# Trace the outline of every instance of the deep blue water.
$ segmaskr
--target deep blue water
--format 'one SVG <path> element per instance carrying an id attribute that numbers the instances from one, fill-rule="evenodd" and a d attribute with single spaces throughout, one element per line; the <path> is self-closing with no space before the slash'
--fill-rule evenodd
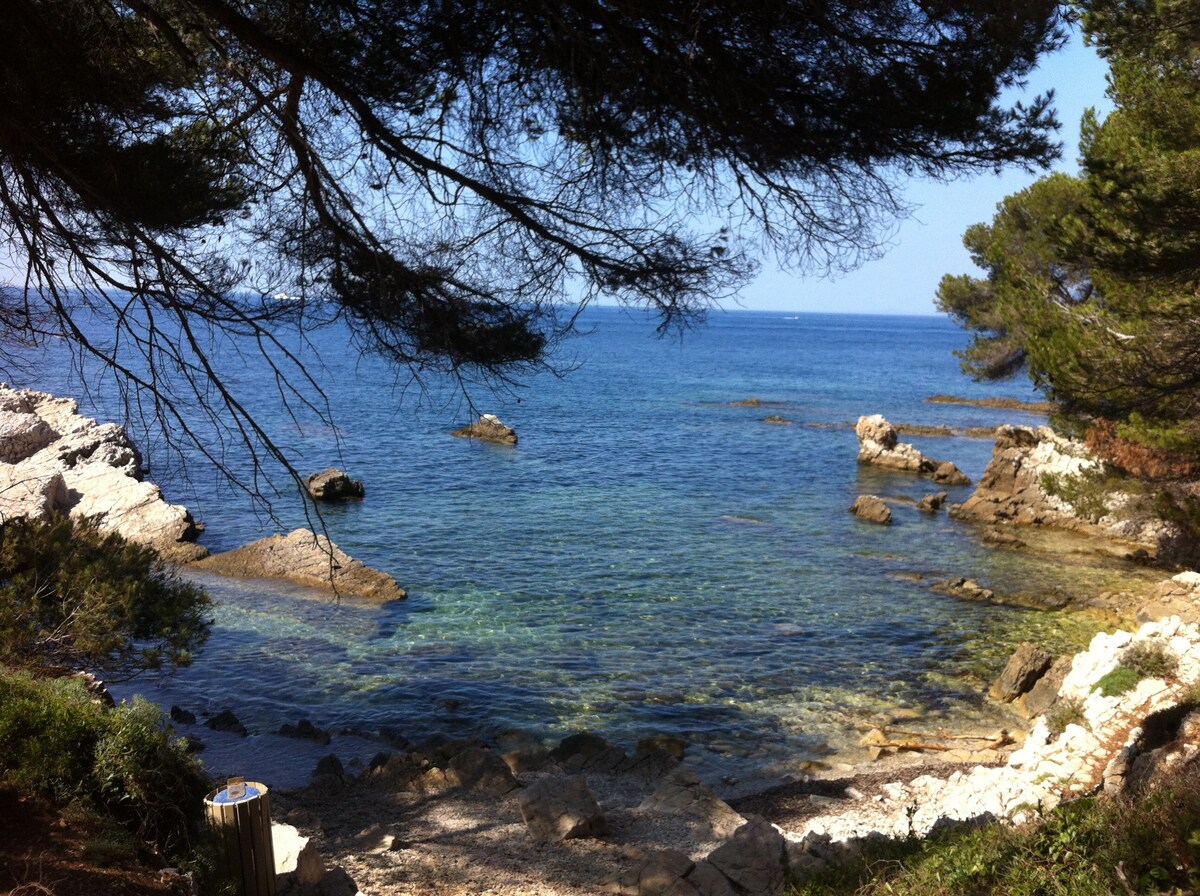
<path id="1" fill-rule="evenodd" d="M 230 369 L 260 419 L 281 437 L 302 472 L 339 464 L 366 483 L 367 499 L 326 512 L 329 533 L 348 553 L 393 574 L 411 593 L 408 601 L 379 606 L 325 600 L 274 585 L 208 582 L 220 602 L 213 639 L 192 667 L 179 673 L 157 696 L 204 713 L 233 705 L 250 728 L 265 732 L 303 716 L 326 728 L 394 729 L 414 738 L 436 733 L 498 737 L 515 730 L 550 739 L 586 727 L 627 743 L 645 734 L 676 733 L 691 742 L 696 762 L 712 776 L 776 772 L 854 743 L 860 722 L 901 710 L 931 718 L 993 719 L 978 693 L 1018 642 L 1031 637 L 1065 647 L 1081 636 L 1081 627 L 1053 613 L 957 601 L 929 589 L 935 580 L 968 574 L 1007 592 L 1053 587 L 1069 570 L 984 546 L 972 528 L 898 503 L 891 528 L 859 523 L 845 510 L 859 492 L 917 499 L 936 487 L 922 479 L 858 468 L 853 422 L 861 414 L 882 413 L 894 422 L 971 426 L 1043 422 L 1021 413 L 926 402 L 934 394 L 1036 398 L 1024 382 L 980 386 L 960 375 L 953 353 L 967 338 L 945 318 L 735 312 L 718 314 L 682 339 L 655 337 L 651 321 L 613 309 L 592 309 L 584 319 L 592 332 L 563 346 L 564 377 L 540 374 L 502 392 L 471 389 L 472 408 L 452 383 L 396 383 L 377 359 L 358 359 L 335 328 L 319 334 L 315 352 L 298 348 L 326 388 L 339 429 L 287 417 L 261 367 L 241 358 Z M 187 503 L 208 527 L 204 541 L 218 551 L 279 530 L 196 463 L 185 481 L 163 468 L 167 497 Z M 913 438 L 918 447 L 978 478 L 991 454 L 991 441 L 971 438 Z M 448 432 L 478 412 L 494 412 L 521 434 L 515 448 L 455 439 Z M 274 503 L 283 528 L 305 524 L 303 501 L 286 494 Z M 43 367 L 43 387 L 63 390 L 57 368 Z M 88 412 L 111 415 L 101 386 Z M 763 423 L 768 414 L 784 415 L 790 426 Z M 760 407 L 733 407 L 748 396 L 763 400 Z"/>

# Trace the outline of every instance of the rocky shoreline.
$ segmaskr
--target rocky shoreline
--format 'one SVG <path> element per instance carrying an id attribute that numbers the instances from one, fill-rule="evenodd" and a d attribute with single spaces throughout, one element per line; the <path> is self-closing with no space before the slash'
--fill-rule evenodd
<path id="1" fill-rule="evenodd" d="M 144 480 L 141 455 L 122 427 L 80 415 L 75 400 L 0 384 L 0 521 L 18 518 L 40 518 L 54 512 L 94 521 L 102 532 L 116 532 L 130 541 L 153 548 L 166 560 L 237 578 L 282 578 L 334 594 L 381 600 L 403 599 L 407 594 L 390 575 L 368 567 L 345 554 L 327 537 L 303 528 L 262 539 L 238 549 L 214 555 L 196 541 L 203 530 L 185 507 L 167 502 L 158 486 Z M 322 479 L 319 492 L 311 480 L 308 487 L 315 500 L 329 500 L 327 482 L 345 479 L 355 497 L 361 497 L 362 486 L 335 470 L 326 470 L 309 480 Z"/>
<path id="2" fill-rule="evenodd" d="M 1016 693 L 993 696 L 1016 700 L 1032 723 L 1002 732 L 922 732 L 881 725 L 863 743 L 878 759 L 868 765 L 821 767 L 755 794 L 724 801 L 688 769 L 683 743 L 642 742 L 633 753 L 588 733 L 571 736 L 552 750 L 533 743 L 505 751 L 479 741 L 400 743 L 348 770 L 333 753 L 321 761 L 311 785 L 276 794 L 280 842 L 281 893 L 493 894 L 535 896 L 608 892 L 634 896 L 778 896 L 787 878 L 853 855 L 866 840 L 923 834 L 946 824 L 993 820 L 1015 823 L 1077 794 L 1118 789 L 1165 766 L 1194 761 L 1200 746 L 1200 717 L 1189 711 L 1200 693 L 1200 573 L 1181 572 L 1141 596 L 1111 595 L 1109 606 L 1140 629 L 1096 636 L 1088 650 L 1072 658 L 1027 657 L 1007 672 Z M 329 541 L 302 529 L 212 557 L 195 540 L 201 530 L 184 507 L 168 504 L 157 487 L 142 480 L 140 455 L 120 427 L 81 417 L 70 399 L 0 387 L 0 513 L 3 519 L 55 511 L 94 518 L 100 526 L 158 549 L 168 559 L 229 576 L 279 575 L 331 591 L 386 600 L 405 596 L 394 580 L 349 558 Z M 992 460 L 970 498 L 949 507 L 949 515 L 1002 544 L 1023 548 L 1030 532 L 1066 530 L 1131 561 L 1163 563 L 1177 534 L 1159 520 L 1120 513 L 1120 498 L 1104 504 L 1107 512 L 1087 518 L 1049 485 L 1085 474 L 1097 465 L 1082 448 L 1046 428 L 999 427 Z M 931 460 L 897 439 L 897 429 L 877 415 L 859 420 L 860 462 L 952 486 L 967 480 L 953 463 Z M 1125 693 L 1106 696 L 1095 688 L 1134 652 L 1152 648 L 1173 659 L 1171 675 L 1144 677 Z M 987 588 L 964 578 L 952 592 L 966 599 L 993 600 Z M 302 723 L 284 735 L 329 743 Z M 945 495 L 916 504 L 926 513 L 940 513 Z"/>
<path id="3" fill-rule="evenodd" d="M 919 836 L 954 824 L 1023 823 L 1080 794 L 1114 793 L 1200 759 L 1200 627 L 1174 618 L 1144 625 L 1136 632 L 1099 633 L 1087 650 L 1075 656 L 1021 744 L 943 753 L 934 762 L 914 748 L 881 764 L 823 769 L 740 799 L 723 800 L 693 774 L 679 753 L 647 741 L 633 753 L 592 734 L 573 735 L 553 749 L 530 747 L 505 753 L 477 741 L 436 741 L 376 755 L 360 773 L 349 773 L 334 760 L 323 760 L 310 787 L 278 794 L 278 837 L 294 854 L 308 841 L 309 871 L 302 874 L 285 856 L 280 867 L 299 892 L 387 894 L 394 896 L 434 892 L 448 896 L 580 896 L 605 892 L 630 896 L 782 896 L 788 879 L 855 856 L 871 841 Z M 1136 653 L 1156 652 L 1172 661 L 1169 675 L 1142 678 L 1121 694 L 1097 688 Z"/>

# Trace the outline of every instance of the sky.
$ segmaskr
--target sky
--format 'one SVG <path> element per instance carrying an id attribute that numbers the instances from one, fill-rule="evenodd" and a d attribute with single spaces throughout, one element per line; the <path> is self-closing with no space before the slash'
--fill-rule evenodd
<path id="1" fill-rule="evenodd" d="M 761 275 L 743 293 L 739 304 L 746 309 L 818 312 L 906 314 L 935 314 L 934 295 L 943 274 L 979 274 L 961 243 L 962 234 L 971 224 L 991 221 L 1000 200 L 1030 185 L 1045 173 L 1031 174 L 1015 169 L 998 176 L 987 174 L 947 184 L 913 180 L 904 191 L 906 198 L 918 207 L 911 218 L 902 223 L 885 256 L 839 278 L 802 277 L 784 272 L 765 261 Z M 1106 66 L 1076 33 L 1069 47 L 1044 59 L 1023 93 L 1029 99 L 1053 87 L 1062 128 L 1059 134 L 1064 153 L 1053 169 L 1074 173 L 1078 170 L 1077 157 L 1080 117 L 1089 106 L 1103 112 L 1112 107 L 1104 95 Z"/>

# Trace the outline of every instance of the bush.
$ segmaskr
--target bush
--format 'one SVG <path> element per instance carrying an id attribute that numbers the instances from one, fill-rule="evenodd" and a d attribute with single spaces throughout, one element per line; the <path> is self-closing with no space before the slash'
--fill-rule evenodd
<path id="1" fill-rule="evenodd" d="M 208 790 L 208 780 L 180 742 L 167 736 L 163 714 L 159 708 L 141 698 L 136 698 L 131 705 L 123 705 L 114 711 L 112 721 L 97 742 L 91 780 L 96 798 L 112 816 L 141 838 L 173 852 L 187 844 L 197 831 L 203 800 Z"/>
<path id="2" fill-rule="evenodd" d="M 95 747 L 101 731 L 107 724 L 103 707 L 93 701 L 81 683 L 72 679 L 35 680 L 27 674 L 0 672 L 0 774 L 22 789 L 45 796 L 61 806 L 82 796 L 91 773 Z"/>
<path id="3" fill-rule="evenodd" d="M 0 661 L 15 666 L 94 666 L 119 674 L 188 664 L 191 653 L 205 642 L 209 632 L 209 599 L 203 590 L 178 578 L 151 549 L 127 542 L 117 534 L 100 534 L 94 525 L 56 516 L 43 521 L 15 520 L 0 526 Z"/>
<path id="4" fill-rule="evenodd" d="M 1133 670 L 1143 678 L 1169 679 L 1174 675 L 1178 667 L 1178 658 L 1161 642 L 1149 640 L 1134 641 L 1127 647 L 1120 659 L 1120 666 Z"/>
<path id="5" fill-rule="evenodd" d="M 1143 488 L 1141 483 L 1126 477 L 1113 475 L 1101 465 L 1077 475 L 1043 473 L 1040 478 L 1040 485 L 1047 494 L 1057 497 L 1068 503 L 1081 518 L 1097 521 L 1110 514 L 1109 503 L 1115 495 L 1140 495 Z"/>
<path id="6" fill-rule="evenodd" d="M 170 738 L 161 711 L 143 699 L 111 710 L 94 701 L 81 683 L 73 679 L 34 679 L 29 673 L 0 669 L 0 779 L 64 806 L 75 801 L 104 817 L 113 819 L 141 841 L 170 856 L 182 857 L 195 841 L 202 819 L 202 804 L 208 785 L 200 765 Z"/>
<path id="7" fill-rule="evenodd" d="M 1057 736 L 1063 733 L 1068 725 L 1073 724 L 1085 725 L 1086 719 L 1083 710 L 1083 702 L 1077 698 L 1059 698 L 1045 715 L 1048 729 L 1051 735 Z"/>
<path id="8" fill-rule="evenodd" d="M 1107 696 L 1115 696 L 1129 691 L 1145 678 L 1169 678 L 1174 675 L 1178 665 L 1178 658 L 1163 645 L 1156 641 L 1143 640 L 1131 643 L 1121 655 L 1117 667 L 1097 681 L 1093 689 Z"/>

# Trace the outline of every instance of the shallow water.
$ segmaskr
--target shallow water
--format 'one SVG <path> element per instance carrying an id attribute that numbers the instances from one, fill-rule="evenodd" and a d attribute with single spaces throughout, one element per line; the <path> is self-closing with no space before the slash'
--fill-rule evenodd
<path id="1" fill-rule="evenodd" d="M 480 444 L 447 435 L 473 414 L 444 383 L 393 394 L 377 361 L 352 359 L 333 330 L 319 347 L 341 436 L 311 420 L 291 424 L 248 366 L 237 373 L 261 418 L 283 433 L 301 471 L 339 463 L 367 484 L 367 500 L 327 511 L 329 533 L 348 553 L 393 574 L 412 596 L 390 605 L 334 604 L 285 585 L 207 581 L 219 602 L 213 639 L 194 664 L 152 695 L 200 713 L 231 707 L 256 732 L 307 717 L 323 728 L 392 729 L 414 739 L 436 733 L 498 737 L 514 731 L 549 740 L 585 728 L 630 745 L 641 735 L 671 733 L 689 741 L 693 760 L 712 779 L 784 773 L 800 762 L 850 748 L 863 721 L 900 712 L 937 724 L 950 717 L 987 727 L 1003 721 L 979 696 L 1019 641 L 1032 639 L 1058 651 L 1077 648 L 1095 631 L 1095 621 L 1018 607 L 968 603 L 930 590 L 932 582 L 966 574 L 1006 595 L 1058 588 L 1113 588 L 1144 576 L 1115 562 L 1087 559 L 1084 568 L 985 546 L 972 527 L 897 502 L 890 528 L 861 523 L 845 511 L 857 493 L 869 492 L 908 502 L 940 487 L 914 477 L 857 467 L 853 420 L 879 412 L 893 421 L 966 427 L 1042 420 L 1019 412 L 925 402 L 934 393 L 1035 398 L 1022 383 L 982 386 L 962 378 L 952 352 L 967 340 L 944 318 L 724 313 L 681 342 L 655 340 L 650 323 L 608 308 L 589 312 L 592 334 L 568 345 L 577 369 L 561 379 L 545 374 L 506 394 L 475 393 L 478 411 L 496 413 L 522 436 L 517 447 Z M 187 479 L 165 481 L 169 498 L 188 502 L 208 527 L 205 542 L 219 551 L 275 531 L 228 492 L 214 490 L 198 465 Z M 987 439 L 913 437 L 923 451 L 980 476 L 992 449 Z M 302 502 L 288 498 L 275 505 L 285 527 L 305 524 Z M 754 395 L 764 406 L 731 406 Z M 950 500 L 963 500 L 971 489 L 954 488 Z M 775 413 L 791 425 L 764 424 Z"/>

